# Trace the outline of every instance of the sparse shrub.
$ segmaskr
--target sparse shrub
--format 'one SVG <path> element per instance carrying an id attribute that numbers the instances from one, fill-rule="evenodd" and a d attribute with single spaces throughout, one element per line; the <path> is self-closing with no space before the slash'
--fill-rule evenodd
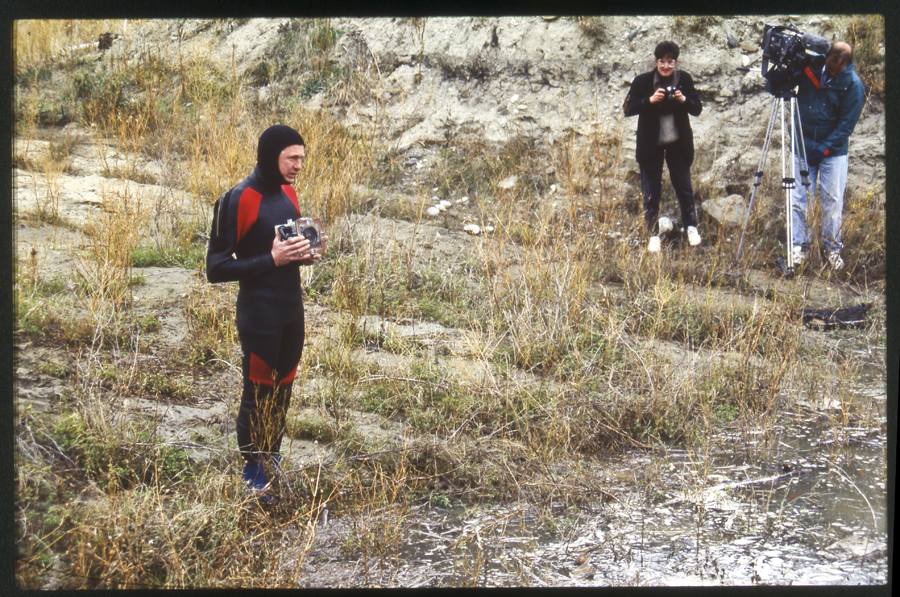
<path id="1" fill-rule="evenodd" d="M 165 247 L 161 250 L 155 246 L 141 245 L 135 248 L 132 259 L 133 267 L 140 268 L 158 266 L 177 266 L 190 269 L 200 269 L 205 265 L 206 251 L 206 246 L 199 243 L 193 243 L 184 248 L 178 245 Z"/>
<path id="2" fill-rule="evenodd" d="M 290 437 L 297 439 L 309 439 L 318 441 L 323 444 L 333 442 L 336 436 L 336 432 L 332 423 L 315 415 L 297 415 L 295 416 L 288 416 L 286 434 Z"/>
<path id="3" fill-rule="evenodd" d="M 721 22 L 721 17 L 713 16 L 703 16 L 696 15 L 692 16 L 675 16 L 673 19 L 672 28 L 675 33 L 686 34 L 700 35 L 705 34 L 714 26 Z"/>
<path id="4" fill-rule="evenodd" d="M 234 310 L 236 297 L 234 284 L 210 284 L 199 274 L 192 288 L 188 295 L 184 309 L 187 320 L 186 348 L 189 354 L 189 361 L 201 363 L 214 359 L 225 360 L 237 341 Z"/>
<path id="5" fill-rule="evenodd" d="M 877 185 L 860 192 L 849 193 L 845 198 L 844 216 L 842 223 L 842 254 L 845 260 L 845 274 L 853 281 L 866 285 L 883 281 L 887 271 L 886 252 L 885 248 L 886 232 L 885 194 Z"/>
<path id="6" fill-rule="evenodd" d="M 883 15 L 855 15 L 844 18 L 841 23 L 846 41 L 854 48 L 854 56 L 855 70 L 869 93 L 883 98 L 885 87 L 885 25 Z"/>
<path id="7" fill-rule="evenodd" d="M 602 17 L 594 16 L 582 16 L 580 17 L 576 17 L 576 22 L 583 33 L 590 38 L 597 40 L 602 39 L 605 31 L 605 26 Z"/>

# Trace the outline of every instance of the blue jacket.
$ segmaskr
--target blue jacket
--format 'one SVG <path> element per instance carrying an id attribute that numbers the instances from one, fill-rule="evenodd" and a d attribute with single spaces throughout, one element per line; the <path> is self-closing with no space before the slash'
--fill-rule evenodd
<path id="1" fill-rule="evenodd" d="M 795 75 L 794 79 L 799 85 L 797 96 L 802 132 L 807 155 L 818 149 L 828 156 L 848 155 L 848 140 L 858 121 L 865 102 L 865 90 L 851 62 L 844 70 L 823 86 L 819 87 L 823 68 L 817 69 L 807 69 Z"/>

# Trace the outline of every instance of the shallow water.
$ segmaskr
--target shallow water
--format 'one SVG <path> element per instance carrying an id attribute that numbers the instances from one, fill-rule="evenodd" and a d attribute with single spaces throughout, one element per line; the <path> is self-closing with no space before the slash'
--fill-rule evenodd
<path id="1" fill-rule="evenodd" d="M 884 388 L 874 379 L 863 379 L 853 388 L 855 413 L 844 425 L 844 413 L 796 413 L 788 422 L 765 429 L 726 430 L 710 444 L 727 447 L 716 453 L 700 453 L 674 449 L 659 453 L 631 453 L 603 463 L 611 479 L 635 479 L 637 484 L 609 489 L 617 498 L 596 507 L 554 508 L 549 526 L 546 508 L 541 512 L 530 506 L 486 508 L 470 511 L 433 508 L 409 529 L 409 541 L 401 550 L 393 581 L 403 586 L 497 586 L 808 585 L 867 585 L 887 583 L 886 490 Z"/>
<path id="2" fill-rule="evenodd" d="M 883 345 L 871 350 L 858 337 L 840 347 L 855 361 L 857 374 L 852 382 L 844 380 L 815 395 L 816 405 L 799 395 L 790 398 L 795 407 L 776 421 L 760 418 L 752 428 L 740 423 L 716 430 L 704 448 L 666 448 L 582 461 L 586 492 L 598 497 L 577 503 L 483 505 L 475 508 L 418 506 L 404 514 L 397 542 L 378 561 L 341 554 L 333 561 L 345 564 L 337 586 L 371 585 L 408 587 L 629 586 L 878 585 L 887 583 L 886 482 L 886 399 Z M 827 340 L 843 341 L 836 333 Z"/>

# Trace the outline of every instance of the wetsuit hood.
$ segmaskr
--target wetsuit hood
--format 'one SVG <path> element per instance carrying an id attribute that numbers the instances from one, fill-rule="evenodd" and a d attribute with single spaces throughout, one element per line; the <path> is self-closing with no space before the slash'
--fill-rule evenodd
<path id="1" fill-rule="evenodd" d="M 303 138 L 295 129 L 285 125 L 274 125 L 265 130 L 259 138 L 257 156 L 257 169 L 263 179 L 266 183 L 276 187 L 287 184 L 280 172 L 278 166 L 278 159 L 282 151 L 287 147 L 295 145 L 305 146 Z"/>

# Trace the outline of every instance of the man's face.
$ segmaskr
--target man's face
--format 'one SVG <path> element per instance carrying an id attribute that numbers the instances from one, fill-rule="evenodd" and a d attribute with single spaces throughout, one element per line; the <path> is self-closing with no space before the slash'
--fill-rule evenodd
<path id="1" fill-rule="evenodd" d="M 677 60 L 668 55 L 667 55 L 662 58 L 656 60 L 657 69 L 661 77 L 668 77 L 675 71 L 677 64 Z"/>
<path id="2" fill-rule="evenodd" d="M 827 73 L 829 77 L 833 77 L 843 71 L 846 66 L 839 53 L 833 53 L 826 58 L 825 67 Z"/>
<path id="3" fill-rule="evenodd" d="M 305 150 L 303 145 L 292 145 L 284 149 L 280 154 L 278 160 L 278 165 L 279 171 L 284 179 L 289 184 L 293 184 L 297 175 L 302 167 L 302 161 L 305 155 Z"/>

